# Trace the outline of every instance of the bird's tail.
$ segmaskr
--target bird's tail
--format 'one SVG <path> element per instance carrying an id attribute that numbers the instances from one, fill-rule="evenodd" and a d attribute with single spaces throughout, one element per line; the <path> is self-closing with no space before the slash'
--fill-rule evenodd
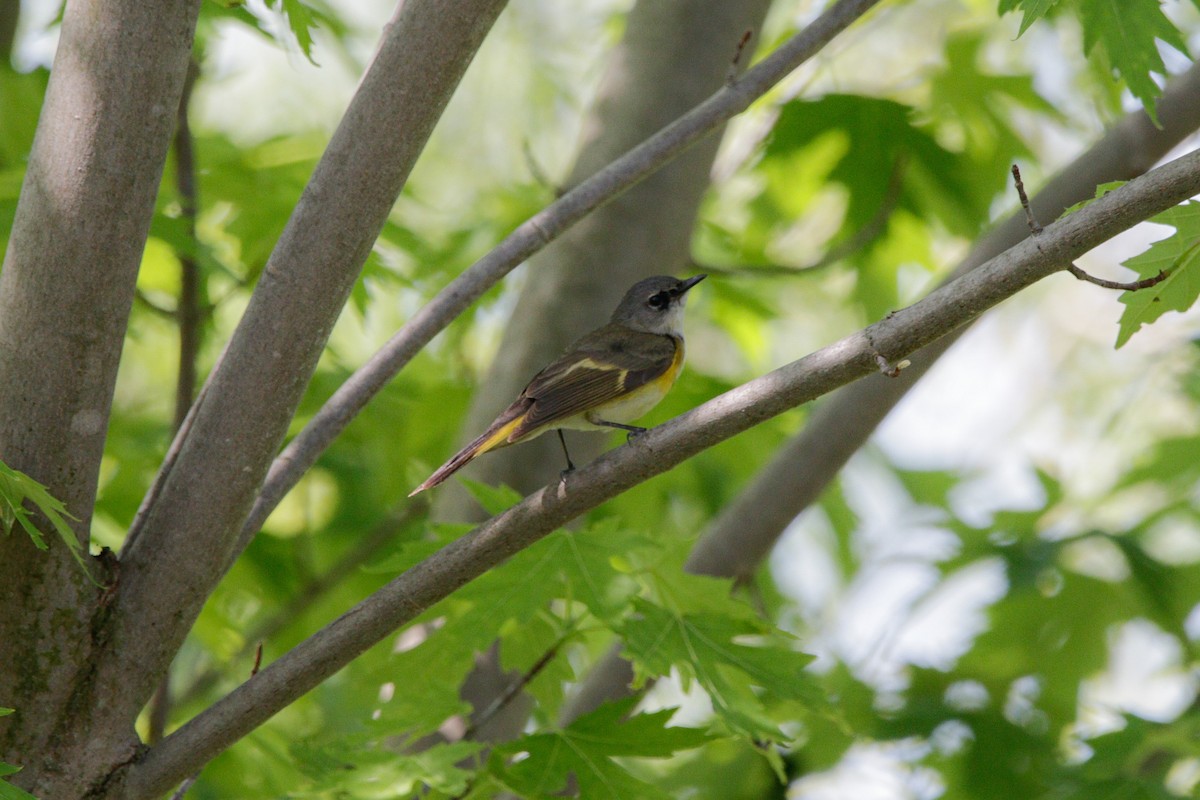
<path id="1" fill-rule="evenodd" d="M 482 434 L 458 452 L 408 495 L 410 497 L 440 484 L 480 455 L 511 443 L 508 439 L 509 435 L 522 421 L 522 415 L 512 417 L 503 414 Z"/>

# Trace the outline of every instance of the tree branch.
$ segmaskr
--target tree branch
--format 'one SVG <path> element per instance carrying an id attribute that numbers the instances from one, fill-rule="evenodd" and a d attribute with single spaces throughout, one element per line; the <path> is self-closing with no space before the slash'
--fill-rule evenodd
<path id="1" fill-rule="evenodd" d="M 488 254 L 465 271 L 416 314 L 365 365 L 357 370 L 334 394 L 275 461 L 241 533 L 238 550 L 243 549 L 273 509 L 352 419 L 430 340 L 505 275 L 590 212 L 642 180 L 737 115 L 880 1 L 876 0 L 840 0 L 832 8 L 737 80 L 609 165 L 601 169 L 520 226 Z"/>
<path id="2" fill-rule="evenodd" d="M 180 291 L 174 318 L 179 329 L 179 359 L 176 382 L 173 433 L 178 432 L 187 416 L 195 393 L 200 328 L 199 277 L 198 265 L 193 253 L 177 253 L 181 266 Z M 193 252 L 198 246 L 196 235 L 197 206 L 193 139 L 190 131 L 189 112 L 190 100 L 200 67 L 194 57 L 190 61 L 179 104 L 172 148 L 175 159 L 175 185 L 181 199 L 181 211 L 186 223 L 189 242 Z M 163 676 L 150 702 L 147 737 L 148 744 L 159 741 L 165 731 L 171 709 L 170 674 L 170 669 Z"/>
<path id="3" fill-rule="evenodd" d="M 173 143 L 175 158 L 175 182 L 181 201 L 181 212 L 186 222 L 187 238 L 194 252 L 178 254 L 181 268 L 179 301 L 176 310 L 176 317 L 179 330 L 179 367 L 177 375 L 173 429 L 176 433 L 181 428 L 195 397 L 197 380 L 197 365 L 201 332 L 201 290 L 199 266 L 195 254 L 199 247 L 196 230 L 197 200 L 194 142 L 190 127 L 189 107 L 192 91 L 199 74 L 199 63 L 193 58 L 190 62 L 177 115 L 177 123 Z"/>
<path id="4" fill-rule="evenodd" d="M 1148 173 L 1048 227 L 1036 243 L 1026 240 L 916 303 L 855 334 L 722 395 L 654 429 L 536 493 L 416 565 L 288 653 L 167 738 L 131 767 L 127 785 L 130 800 L 150 797 L 166 789 L 427 608 L 507 558 L 600 503 L 726 439 L 780 413 L 875 371 L 878 352 L 895 360 L 972 321 L 989 308 L 1059 269 L 1066 263 L 1118 233 L 1200 191 L 1200 153 L 1192 153 Z"/>
<path id="5" fill-rule="evenodd" d="M 872 378 L 840 391 L 815 409 L 802 432 L 778 452 L 735 501 L 710 525 L 688 558 L 687 569 L 698 574 L 739 577 L 751 575 L 789 523 L 820 496 L 824 489 L 890 411 L 961 334 L 960 330 L 911 356 L 912 363 L 897 379 Z M 1169 83 L 1157 107 L 1161 128 L 1156 126 L 1142 110 L 1128 115 L 1111 128 L 1103 138 L 1048 183 L 1033 199 L 1031 205 L 1041 219 L 1056 219 L 1066 208 L 1092 197 L 1098 184 L 1118 180 L 1129 180 L 1143 173 L 1200 125 L 1200 65 L 1196 65 Z M 1030 235 L 1023 215 L 1013 214 L 980 239 L 967 257 L 954 269 L 945 284 L 973 270 Z"/>
<path id="6" fill-rule="evenodd" d="M 720 129 L 641 182 L 594 211 L 533 257 L 525 270 L 536 279 L 525 281 L 507 323 L 496 355 L 480 383 L 487 390 L 475 392 L 460 429 L 462 443 L 477 435 L 523 388 L 526 381 L 583 334 L 604 324 L 627 288 L 643 278 L 686 267 L 693 232 L 721 138 Z M 764 0 L 640 0 L 627 15 L 622 41 L 610 54 L 594 100 L 582 125 L 584 135 L 566 186 L 578 185 L 690 110 L 727 84 L 732 58 L 744 44 L 734 40 L 737 31 L 760 30 L 770 4 Z M 557 443 L 543 438 L 472 464 L 464 474 L 489 484 L 506 484 L 525 494 L 558 475 Z M 479 521 L 487 516 L 458 482 L 451 482 L 435 497 L 434 517 L 453 521 Z M 602 452 L 609 438 L 606 434 L 571 433 L 571 449 L 585 462 Z M 562 297 L 572 297 L 571 314 L 562 313 Z"/>
<path id="7" fill-rule="evenodd" d="M 1066 268 L 1068 272 L 1078 279 L 1105 288 L 1128 291 L 1136 291 L 1151 287 L 1167 279 L 1167 272 L 1160 270 L 1156 276 L 1132 282 L 1120 282 L 1094 277 L 1072 262 Z M 1024 212 L 1031 235 L 1036 236 L 1042 232 L 1043 228 L 1034 215 L 1027 195 L 1018 165 L 1014 163 L 1011 169 L 1020 204 Z"/>
<path id="8" fill-rule="evenodd" d="M 125 686 L 124 713 L 132 720 L 169 664 L 224 569 L 242 523 L 360 269 L 440 114 L 502 6 L 504 0 L 473 0 L 450 4 L 429 0 L 406 1 L 388 25 L 373 60 L 271 256 L 234 335 L 173 444 L 168 459 L 137 516 L 122 551 L 121 578 L 106 635 L 110 644 L 96 665 L 97 687 Z"/>

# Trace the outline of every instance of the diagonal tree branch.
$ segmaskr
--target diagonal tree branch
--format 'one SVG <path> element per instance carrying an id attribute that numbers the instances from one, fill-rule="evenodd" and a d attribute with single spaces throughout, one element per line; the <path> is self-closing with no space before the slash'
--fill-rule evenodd
<path id="1" fill-rule="evenodd" d="M 359 411 L 442 329 L 505 275 L 590 212 L 642 180 L 737 115 L 879 2 L 875 0 L 842 0 L 741 77 L 615 161 L 591 176 L 519 227 L 489 253 L 465 271 L 406 323 L 379 352 L 344 383 L 275 461 L 242 531 L 238 551 L 244 548 L 273 509 Z"/>
<path id="2" fill-rule="evenodd" d="M 400 5 L 343 119 L 312 176 L 251 297 L 249 307 L 173 445 L 170 457 L 139 513 L 122 552 L 120 581 L 104 633 L 106 647 L 95 667 L 95 695 L 81 702 L 106 703 L 107 713 L 132 721 L 170 662 L 221 575 L 243 521 L 361 267 L 411 169 L 461 77 L 504 4 L 503 0 L 471 0 L 447 5 L 436 0 L 411 0 Z M 124 687 L 119 703 L 99 695 L 117 684 Z"/>
<path id="3" fill-rule="evenodd" d="M 691 573 L 743 579 L 753 574 L 788 525 L 817 499 L 836 475 L 905 394 L 962 333 L 960 329 L 913 354 L 911 362 L 895 380 L 877 375 L 836 392 L 815 409 L 804 429 L 784 446 L 705 530 L 685 565 Z M 1032 201 L 1042 218 L 1053 219 L 1069 206 L 1093 196 L 1096 186 L 1109 181 L 1130 179 L 1144 172 L 1200 126 L 1200 65 L 1196 65 L 1169 83 L 1157 107 L 1161 127 L 1156 127 L 1142 110 L 1125 116 L 1098 142 L 1051 181 Z M 628 695 L 632 667 L 621 656 L 619 642 L 594 666 L 561 715 L 566 723 L 591 710 L 604 700 Z M 983 237 L 947 280 L 970 271 L 1027 237 L 1029 230 L 1023 218 L 1015 213 Z"/>
<path id="4" fill-rule="evenodd" d="M 1035 241 L 1024 241 L 924 299 L 855 334 L 722 395 L 666 423 L 532 495 L 416 565 L 269 666 L 167 738 L 129 769 L 127 798 L 138 800 L 164 791 L 389 634 L 450 593 L 582 513 L 711 446 L 776 415 L 877 370 L 876 358 L 897 360 L 977 318 L 984 311 L 1048 275 L 1114 235 L 1200 191 L 1200 153 L 1190 154 L 1148 173 L 1052 225 Z"/>
<path id="5" fill-rule="evenodd" d="M 776 454 L 736 501 L 730 504 L 709 527 L 690 555 L 686 568 L 698 574 L 735 577 L 751 575 L 789 523 L 820 496 L 827 485 L 899 401 L 957 339 L 962 330 L 913 355 L 898 379 L 876 377 L 839 391 L 814 411 L 803 431 Z M 1142 110 L 1125 116 L 1106 136 L 1052 180 L 1033 198 L 1032 207 L 1040 220 L 1056 219 L 1067 207 L 1092 197 L 1096 186 L 1109 181 L 1128 180 L 1143 173 L 1200 125 L 1200 65 L 1195 65 L 1169 85 L 1157 107 L 1161 127 L 1156 127 Z M 1028 237 L 1029 231 L 1023 215 L 1015 213 L 982 238 L 948 279 L 949 283 Z"/>
<path id="6" fill-rule="evenodd" d="M 603 324 L 627 287 L 639 280 L 687 264 L 696 218 L 722 136 L 719 130 L 636 185 L 594 211 L 533 257 L 525 270 L 535 277 L 523 284 L 497 352 L 471 403 L 460 429 L 464 443 L 490 422 L 533 374 L 582 334 Z M 760 31 L 770 3 L 765 0 L 639 0 L 629 12 L 621 41 L 608 55 L 595 98 L 584 119 L 579 152 L 564 186 L 575 186 L 700 103 L 740 74 L 733 61 L 748 65 L 750 31 Z M 533 698 L 523 695 L 497 708 L 495 701 L 514 679 L 501 668 L 499 645 L 478 656 L 458 695 L 472 707 L 477 739 L 488 742 L 514 739 L 527 726 Z M 512 486 L 522 493 L 533 491 L 558 475 L 561 465 L 556 437 L 543 437 L 473 465 L 466 475 L 488 484 Z M 441 521 L 478 522 L 488 516 L 458 481 L 452 481 L 437 493 L 432 516 Z M 581 432 L 571 435 L 568 446 L 576 459 L 588 462 L 606 447 L 607 435 Z M 571 298 L 570 313 L 563 313 L 563 297 Z"/>
<path id="7" fill-rule="evenodd" d="M 626 289 L 643 278 L 684 267 L 688 260 L 696 219 L 722 136 L 719 129 L 655 173 L 591 213 L 531 259 L 526 273 L 537 277 L 526 281 L 508 318 L 497 353 L 480 384 L 488 390 L 475 392 L 460 430 L 463 444 L 487 426 L 535 373 L 581 335 L 604 324 Z M 628 14 L 621 43 L 610 53 L 595 99 L 584 120 L 582 144 L 565 186 L 579 184 L 713 94 L 737 76 L 734 59 L 747 65 L 750 53 L 741 53 L 748 43 L 736 38 L 746 31 L 760 31 L 769 6 L 765 0 L 640 0 Z M 527 447 L 502 449 L 494 458 L 474 462 L 464 474 L 490 484 L 506 484 L 525 494 L 559 474 L 559 443 L 551 437 L 530 441 Z M 459 482 L 449 482 L 437 496 L 433 515 L 442 520 L 479 521 L 487 516 Z M 578 432 L 569 437 L 570 450 L 585 462 L 605 448 L 607 435 Z M 571 298 L 570 313 L 563 313 L 563 297 Z"/>

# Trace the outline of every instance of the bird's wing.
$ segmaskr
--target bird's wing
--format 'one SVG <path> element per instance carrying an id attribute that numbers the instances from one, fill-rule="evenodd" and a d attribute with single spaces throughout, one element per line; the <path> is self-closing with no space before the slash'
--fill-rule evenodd
<path id="1" fill-rule="evenodd" d="M 661 376 L 673 364 L 679 344 L 672 336 L 632 331 L 608 324 L 580 340 L 566 353 L 535 376 L 521 395 L 533 402 L 518 428 L 509 435 L 511 442 L 546 424 L 571 417 L 620 397 Z"/>

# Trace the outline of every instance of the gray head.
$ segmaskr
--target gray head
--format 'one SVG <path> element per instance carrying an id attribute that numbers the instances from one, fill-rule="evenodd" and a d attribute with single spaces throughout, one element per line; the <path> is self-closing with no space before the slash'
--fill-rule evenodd
<path id="1" fill-rule="evenodd" d="M 638 330 L 653 333 L 678 335 L 681 331 L 682 314 L 688 290 L 707 276 L 703 274 L 682 280 L 669 276 L 655 276 L 640 281 L 627 292 L 612 315 L 611 321 Z"/>

